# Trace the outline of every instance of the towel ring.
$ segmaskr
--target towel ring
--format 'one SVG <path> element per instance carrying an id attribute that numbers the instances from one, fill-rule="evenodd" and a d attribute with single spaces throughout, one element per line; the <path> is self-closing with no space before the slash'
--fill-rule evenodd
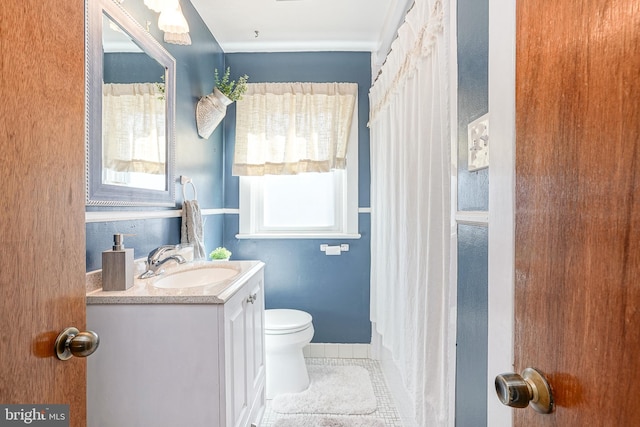
<path id="1" fill-rule="evenodd" d="M 193 196 L 194 194 L 193 200 L 197 200 L 197 191 L 196 187 L 191 178 L 186 177 L 182 175 L 180 181 L 182 185 L 182 189 L 183 201 L 187 201 L 185 189 L 186 185 L 187 184 L 191 184 L 193 191 Z"/>

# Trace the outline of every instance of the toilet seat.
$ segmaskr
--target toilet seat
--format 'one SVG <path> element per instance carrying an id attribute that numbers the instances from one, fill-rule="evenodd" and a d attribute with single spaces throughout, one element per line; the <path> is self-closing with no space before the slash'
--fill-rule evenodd
<path id="1" fill-rule="evenodd" d="M 312 316 L 304 311 L 289 309 L 270 309 L 265 311 L 265 334 L 270 335 L 280 335 L 291 334 L 302 331 L 308 328 L 312 325 Z"/>

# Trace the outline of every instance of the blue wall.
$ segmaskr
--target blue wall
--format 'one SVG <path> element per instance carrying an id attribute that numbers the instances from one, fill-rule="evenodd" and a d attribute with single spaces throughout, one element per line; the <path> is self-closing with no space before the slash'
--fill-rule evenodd
<path id="1" fill-rule="evenodd" d="M 456 406 L 456 427 L 486 427 L 487 415 L 487 362 L 488 228 L 481 226 L 459 225 L 458 230 L 457 337 Z M 488 112 L 488 0 L 457 0 L 458 70 L 458 211 L 488 211 L 488 169 L 472 172 L 467 171 L 467 124 Z"/>
<path id="2" fill-rule="evenodd" d="M 103 83 L 136 83 L 151 82 L 162 83 L 165 70 L 156 60 L 144 53 L 104 53 L 103 58 Z"/>
<path id="3" fill-rule="evenodd" d="M 319 250 L 322 243 L 337 243 L 323 239 L 261 239 L 239 240 L 234 237 L 239 231 L 237 214 L 227 214 L 225 218 L 223 235 L 224 245 L 232 251 L 234 259 L 260 259 L 266 262 L 265 276 L 266 308 L 293 308 L 305 310 L 313 316 L 315 331 L 314 342 L 348 343 L 370 343 L 371 327 L 369 319 L 370 236 L 370 214 L 359 214 L 359 228 L 362 238 L 358 240 L 339 240 L 350 245 L 350 251 L 338 256 L 327 256 Z M 370 175 L 369 164 L 368 93 L 371 83 L 370 53 L 347 52 L 318 53 L 270 53 L 226 54 L 226 65 L 231 67 L 233 77 L 248 73 L 251 82 L 354 82 L 359 84 L 359 207 L 369 207 L 369 193 Z M 238 177 L 231 176 L 235 131 L 235 106 L 231 106 L 225 119 L 225 208 L 238 209 Z"/>
<path id="4" fill-rule="evenodd" d="M 459 0 L 457 13 L 458 63 L 458 192 L 458 209 L 464 211 L 483 211 L 488 210 L 488 169 L 471 172 L 467 170 L 468 153 L 467 132 L 467 125 L 488 112 L 488 0 Z"/>
<path id="5" fill-rule="evenodd" d="M 150 32 L 174 57 L 177 63 L 176 136 L 176 176 L 185 175 L 193 179 L 198 189 L 198 198 L 201 209 L 221 208 L 223 203 L 222 173 L 223 169 L 223 131 L 221 125 L 207 141 L 198 136 L 195 121 L 195 106 L 200 97 L 211 92 L 214 85 L 213 72 L 215 68 L 222 69 L 224 65 L 224 55 L 219 45 L 189 1 L 182 0 L 182 8 L 190 26 L 191 46 L 181 46 L 162 43 L 162 33 L 157 27 L 158 15 L 144 6 L 142 2 L 123 2 L 123 7 L 140 23 L 151 22 Z M 180 239 L 180 218 L 91 223 L 86 224 L 86 265 L 87 271 L 101 268 L 101 252 L 112 247 L 112 234 L 117 232 L 135 234 L 125 239 L 126 246 L 134 248 L 136 258 L 143 257 L 153 248 L 163 244 L 178 243 Z M 205 217 L 205 243 L 208 252 L 222 243 L 222 215 Z M 109 208 L 87 207 L 87 211 L 124 210 L 137 210 L 134 208 Z M 177 209 L 180 209 L 182 200 L 181 184 L 176 183 Z"/>
<path id="6" fill-rule="evenodd" d="M 488 228 L 480 226 L 458 225 L 458 259 L 457 340 L 456 409 L 456 427 L 477 427 L 486 426 L 487 412 L 487 388 L 486 384 L 487 372 L 487 327 L 488 305 L 487 283 L 488 271 Z"/>

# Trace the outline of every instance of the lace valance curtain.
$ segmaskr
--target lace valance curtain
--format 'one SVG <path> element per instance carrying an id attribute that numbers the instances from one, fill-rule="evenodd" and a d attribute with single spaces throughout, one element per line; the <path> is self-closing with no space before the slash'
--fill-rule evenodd
<path id="1" fill-rule="evenodd" d="M 254 83 L 248 85 L 248 90 L 237 103 L 236 118 L 236 135 L 234 161 L 232 170 L 233 175 L 248 176 L 275 175 L 288 175 L 306 172 L 327 172 L 333 169 L 344 169 L 346 165 L 347 144 L 357 97 L 357 83 Z"/>
<path id="2" fill-rule="evenodd" d="M 112 173 L 125 172 L 140 172 L 156 175 L 165 175 L 166 152 L 165 121 L 166 102 L 162 89 L 165 85 L 154 83 L 135 83 L 133 84 L 103 84 L 103 167 Z"/>

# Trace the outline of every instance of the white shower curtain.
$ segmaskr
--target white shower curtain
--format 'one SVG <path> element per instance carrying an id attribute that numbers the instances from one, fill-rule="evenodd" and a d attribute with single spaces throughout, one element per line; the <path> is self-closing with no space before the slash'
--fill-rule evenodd
<path id="1" fill-rule="evenodd" d="M 448 99 L 447 52 L 445 11 L 440 0 L 416 0 L 399 32 L 378 78 L 370 92 L 371 110 L 370 116 L 372 185 L 371 280 L 371 319 L 385 347 L 390 351 L 414 410 L 415 422 L 420 426 L 445 426 L 448 414 L 447 341 L 450 227 L 450 149 Z"/>

